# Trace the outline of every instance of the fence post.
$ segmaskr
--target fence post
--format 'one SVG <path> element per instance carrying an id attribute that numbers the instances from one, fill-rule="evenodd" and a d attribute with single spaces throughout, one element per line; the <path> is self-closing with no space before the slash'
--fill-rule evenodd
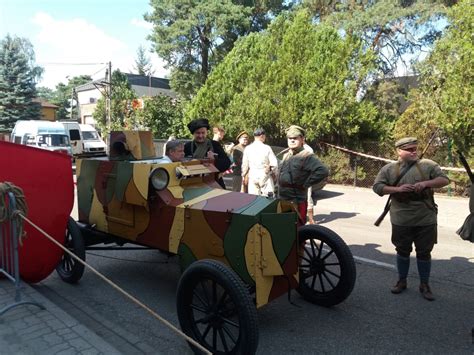
<path id="1" fill-rule="evenodd" d="M 354 181 L 353 186 L 356 187 L 357 187 L 357 176 L 358 164 L 358 160 L 359 160 L 357 156 L 356 156 L 354 160 Z"/>
<path id="2" fill-rule="evenodd" d="M 448 140 L 448 166 L 451 167 L 453 166 L 452 147 L 452 141 L 449 137 Z M 450 183 L 449 182 L 448 187 L 447 192 L 448 196 L 452 196 L 451 184 L 451 180 Z M 450 178 L 451 173 L 452 172 L 448 171 L 448 177 Z"/>
<path id="3" fill-rule="evenodd" d="M 20 305 L 34 305 L 44 310 L 44 306 L 36 302 L 25 301 L 21 301 L 21 290 L 19 266 L 19 240 L 21 236 L 19 234 L 18 221 L 15 195 L 11 192 L 7 192 L 4 199 L 1 195 L 0 197 L 5 201 L 6 219 L 0 223 L 0 253 L 1 257 L 0 262 L 0 272 L 15 284 L 15 302 L 0 309 L 0 315 L 2 315 L 9 310 Z"/>

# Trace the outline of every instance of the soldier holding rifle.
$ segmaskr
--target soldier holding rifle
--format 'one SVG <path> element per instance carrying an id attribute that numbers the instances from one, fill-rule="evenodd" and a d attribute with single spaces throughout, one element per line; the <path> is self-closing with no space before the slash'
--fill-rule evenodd
<path id="1" fill-rule="evenodd" d="M 399 158 L 397 162 L 387 164 L 379 172 L 373 186 L 374 192 L 381 196 L 389 193 L 393 199 L 390 208 L 390 215 L 392 226 L 392 235 L 391 239 L 397 251 L 396 261 L 399 278 L 396 284 L 390 291 L 395 294 L 403 292 L 407 287 L 407 278 L 410 262 L 410 255 L 413 243 L 415 244 L 417 265 L 420 281 L 419 289 L 423 297 L 430 301 L 434 300 L 429 284 L 431 265 L 431 252 L 437 240 L 437 206 L 434 201 L 433 188 L 440 188 L 449 184 L 449 179 L 441 170 L 436 162 L 426 159 L 419 159 L 417 153 L 418 143 L 415 137 L 407 137 L 397 141 L 395 145 Z"/>

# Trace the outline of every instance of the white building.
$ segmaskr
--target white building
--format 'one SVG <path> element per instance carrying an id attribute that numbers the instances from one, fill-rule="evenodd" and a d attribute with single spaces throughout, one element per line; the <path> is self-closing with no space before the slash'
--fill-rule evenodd
<path id="1" fill-rule="evenodd" d="M 105 90 L 104 80 L 96 80 L 92 82 L 78 86 L 75 89 L 80 110 L 80 122 L 83 124 L 89 124 L 95 127 L 95 121 L 93 115 L 98 100 L 102 97 Z M 150 97 L 158 95 L 165 95 L 175 97 L 176 95 L 170 88 L 168 79 L 135 74 L 123 73 L 127 78 L 132 88 L 139 98 L 146 97 Z"/>

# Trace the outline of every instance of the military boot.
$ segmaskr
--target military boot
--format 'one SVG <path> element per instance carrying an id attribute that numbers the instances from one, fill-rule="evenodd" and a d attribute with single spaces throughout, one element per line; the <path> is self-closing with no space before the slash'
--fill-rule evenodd
<path id="1" fill-rule="evenodd" d="M 391 288 L 391 292 L 394 294 L 399 294 L 405 290 L 407 289 L 407 280 L 405 279 L 401 279 L 397 281 L 396 285 Z"/>
<path id="2" fill-rule="evenodd" d="M 420 283 L 419 289 L 421 294 L 422 294 L 422 297 L 429 301 L 431 301 L 435 300 L 435 298 L 432 293 L 429 285 L 427 284 L 429 283 Z"/>

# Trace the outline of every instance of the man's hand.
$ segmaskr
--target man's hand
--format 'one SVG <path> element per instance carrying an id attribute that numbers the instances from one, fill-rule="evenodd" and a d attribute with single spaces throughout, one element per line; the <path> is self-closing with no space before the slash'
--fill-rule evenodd
<path id="1" fill-rule="evenodd" d="M 411 184 L 404 184 L 402 185 L 397 187 L 397 192 L 413 192 L 415 189 L 415 185 Z"/>
<path id="2" fill-rule="evenodd" d="M 219 154 L 212 152 L 214 151 L 208 151 L 207 154 L 207 159 L 211 159 L 213 160 L 215 159 L 215 155 L 216 156 Z"/>
<path id="3" fill-rule="evenodd" d="M 419 182 L 413 185 L 414 187 L 414 191 L 418 193 L 422 191 L 428 187 L 426 181 L 421 181 L 423 182 Z"/>

